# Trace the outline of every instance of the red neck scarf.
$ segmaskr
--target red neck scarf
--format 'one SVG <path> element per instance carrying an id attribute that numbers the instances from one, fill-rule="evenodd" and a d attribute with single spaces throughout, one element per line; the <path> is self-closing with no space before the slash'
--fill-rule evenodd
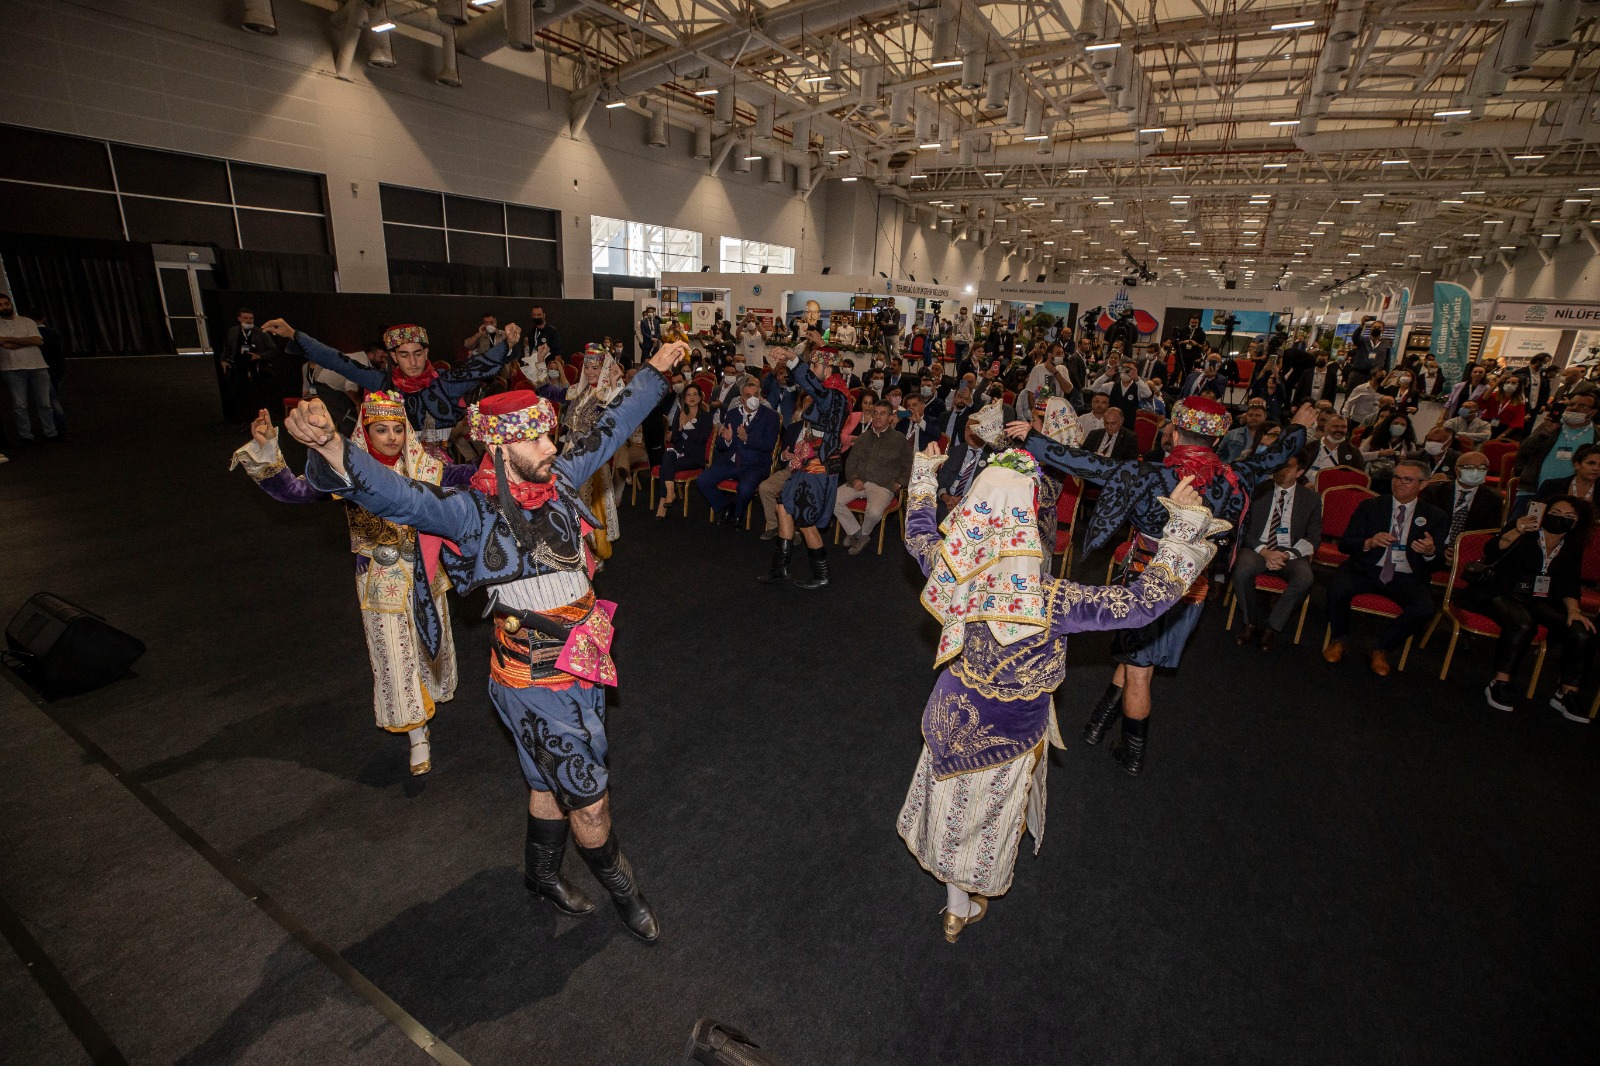
<path id="1" fill-rule="evenodd" d="M 1174 447 L 1164 460 L 1164 465 L 1176 471 L 1180 477 L 1191 476 L 1196 490 L 1202 492 L 1215 478 L 1220 477 L 1227 482 L 1233 493 L 1238 493 L 1240 488 L 1237 475 L 1230 466 L 1222 462 L 1212 449 L 1201 445 L 1179 445 Z"/>
<path id="2" fill-rule="evenodd" d="M 549 482 L 540 483 L 523 481 L 510 483 L 508 487 L 511 497 L 524 509 L 533 510 L 556 497 L 556 485 L 553 477 Z M 470 487 L 484 493 L 492 499 L 496 498 L 498 489 L 497 479 L 491 454 L 485 454 L 479 468 L 469 481 Z"/>
<path id="3" fill-rule="evenodd" d="M 404 454 L 404 450 L 398 452 L 393 456 L 386 456 L 375 449 L 369 447 L 369 453 L 372 457 L 391 469 L 396 467 Z"/>
<path id="4" fill-rule="evenodd" d="M 414 376 L 403 375 L 397 364 L 391 371 L 391 380 L 395 387 L 403 393 L 409 394 L 421 391 L 436 381 L 440 373 L 430 363 L 422 374 Z"/>

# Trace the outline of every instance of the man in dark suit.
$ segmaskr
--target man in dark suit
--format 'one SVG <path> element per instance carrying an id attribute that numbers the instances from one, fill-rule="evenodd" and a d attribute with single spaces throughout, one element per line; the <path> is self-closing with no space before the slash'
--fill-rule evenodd
<path id="1" fill-rule="evenodd" d="M 1331 364 L 1326 353 L 1319 351 L 1311 365 L 1301 369 L 1296 375 L 1291 397 L 1291 407 L 1305 402 L 1334 401 L 1338 390 L 1338 368 Z"/>
<path id="2" fill-rule="evenodd" d="M 1430 619 L 1435 609 L 1430 589 L 1430 574 L 1443 564 L 1450 516 L 1419 497 L 1427 477 L 1426 467 L 1411 459 L 1395 463 L 1391 494 L 1367 499 L 1357 507 L 1338 546 L 1350 558 L 1335 571 L 1326 599 L 1332 638 L 1323 653 L 1329 664 L 1341 661 L 1351 625 L 1351 602 L 1356 595 L 1373 592 L 1393 600 L 1402 610 L 1401 616 L 1385 628 L 1369 653 L 1372 672 L 1386 677 L 1390 672 L 1388 653 L 1399 647 Z"/>
<path id="3" fill-rule="evenodd" d="M 1084 451 L 1119 461 L 1138 459 L 1139 454 L 1136 434 L 1126 426 L 1123 413 L 1118 407 L 1109 407 L 1103 415 L 1103 428 L 1089 431 L 1081 446 Z"/>
<path id="4" fill-rule="evenodd" d="M 1364 463 L 1358 451 L 1348 442 L 1348 421 L 1344 416 L 1330 412 L 1323 424 L 1320 438 L 1310 440 L 1302 452 L 1303 468 L 1313 481 L 1322 470 L 1338 466 L 1345 466 L 1360 470 L 1364 468 Z"/>
<path id="5" fill-rule="evenodd" d="M 1182 371 L 1185 376 L 1192 372 L 1204 359 L 1210 350 L 1207 336 L 1200 324 L 1200 315 L 1190 315 L 1187 327 L 1178 330 L 1174 337 Z"/>
<path id="6" fill-rule="evenodd" d="M 1484 453 L 1474 451 L 1460 454 L 1455 461 L 1453 480 L 1430 483 L 1423 491 L 1422 498 L 1449 516 L 1448 529 L 1444 542 L 1446 552 L 1450 551 L 1461 533 L 1468 530 L 1497 529 L 1501 526 L 1505 500 L 1501 493 L 1485 484 L 1489 469 L 1489 460 Z"/>
<path id="7" fill-rule="evenodd" d="M 1243 613 L 1243 623 L 1235 640 L 1242 647 L 1258 640 L 1263 651 L 1269 651 L 1313 586 L 1311 559 L 1322 537 L 1322 508 L 1319 493 L 1299 483 L 1303 468 L 1300 454 L 1290 457 L 1254 495 L 1245 521 L 1232 576 L 1233 590 Z M 1288 586 L 1267 614 L 1255 588 L 1256 578 L 1267 573 L 1285 580 Z"/>
<path id="8" fill-rule="evenodd" d="M 938 517 L 940 521 L 952 510 L 958 507 L 978 474 L 983 457 L 989 450 L 968 418 L 963 424 L 963 438 L 953 439 L 947 452 L 948 458 L 937 470 Z"/>
<path id="9" fill-rule="evenodd" d="M 1424 441 L 1424 452 L 1416 458 L 1427 466 L 1430 481 L 1451 481 L 1455 475 L 1455 467 L 1461 453 L 1454 445 L 1455 435 L 1441 424 L 1435 424 L 1428 432 Z"/>

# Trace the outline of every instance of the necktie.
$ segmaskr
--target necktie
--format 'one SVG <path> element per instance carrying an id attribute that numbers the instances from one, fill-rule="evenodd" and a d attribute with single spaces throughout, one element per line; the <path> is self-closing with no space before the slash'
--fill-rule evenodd
<path id="1" fill-rule="evenodd" d="M 1451 547 L 1464 530 L 1467 522 L 1471 499 L 1470 493 L 1458 491 L 1456 505 L 1453 509 L 1448 539 L 1446 544 L 1447 548 Z"/>
<path id="2" fill-rule="evenodd" d="M 1396 505 L 1393 512 L 1391 523 L 1391 534 L 1394 538 L 1394 543 L 1384 549 L 1384 560 L 1380 570 L 1380 581 L 1386 585 L 1391 581 L 1396 571 L 1394 546 L 1402 541 L 1404 533 L 1401 527 L 1403 517 L 1405 510 L 1404 506 Z"/>
<path id="3" fill-rule="evenodd" d="M 1268 522 L 1262 544 L 1273 547 L 1279 547 L 1279 537 L 1277 532 L 1282 521 L 1284 507 L 1286 500 L 1287 490 L 1277 489 L 1274 494 L 1274 504 Z"/>
<path id="4" fill-rule="evenodd" d="M 955 483 L 953 495 L 960 497 L 964 496 L 970 484 L 971 477 L 980 454 L 974 449 L 969 449 Z"/>

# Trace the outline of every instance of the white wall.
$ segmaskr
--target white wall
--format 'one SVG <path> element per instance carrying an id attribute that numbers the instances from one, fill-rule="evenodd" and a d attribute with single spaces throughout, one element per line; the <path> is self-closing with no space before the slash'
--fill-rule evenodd
<path id="1" fill-rule="evenodd" d="M 765 185 L 759 162 L 749 174 L 707 173 L 708 163 L 691 159 L 691 133 L 672 127 L 667 149 L 645 145 L 645 117 L 630 111 L 597 109 L 580 137 L 567 134 L 565 94 L 537 79 L 464 56 L 460 61 L 463 88 L 449 89 L 432 82 L 437 48 L 393 33 L 396 69 L 368 68 L 360 52 L 352 83 L 335 78 L 325 10 L 294 0 L 275 3 L 279 35 L 265 38 L 237 28 L 235 5 L 219 0 L 3 0 L 0 4 L 0 120 L 75 134 L 256 163 L 289 167 L 326 174 L 341 284 L 345 291 L 387 291 L 387 277 L 378 193 L 379 181 L 561 210 L 566 296 L 590 297 L 589 217 L 591 213 L 701 230 L 705 260 L 715 271 L 721 235 L 794 246 L 797 271 L 820 270 L 825 196 L 800 199 L 790 170 L 785 185 Z M 542 74 L 542 60 L 519 54 L 511 58 Z"/>

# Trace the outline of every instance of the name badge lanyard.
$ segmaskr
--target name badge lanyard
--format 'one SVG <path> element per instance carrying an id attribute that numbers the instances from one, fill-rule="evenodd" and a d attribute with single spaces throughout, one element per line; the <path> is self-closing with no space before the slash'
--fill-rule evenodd
<path id="1" fill-rule="evenodd" d="M 1542 556 L 1542 562 L 1540 575 L 1536 577 L 1533 583 L 1532 593 L 1535 597 L 1544 598 L 1549 596 L 1551 580 L 1548 574 L 1552 560 L 1559 552 L 1561 544 L 1557 542 L 1554 551 L 1546 550 L 1545 539 L 1541 536 L 1539 540 L 1539 545 Z"/>

